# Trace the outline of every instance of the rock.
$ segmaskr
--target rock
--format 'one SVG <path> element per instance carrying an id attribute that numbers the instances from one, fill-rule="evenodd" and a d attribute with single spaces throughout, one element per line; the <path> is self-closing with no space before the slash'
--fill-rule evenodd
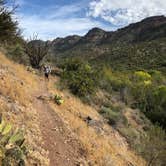
<path id="1" fill-rule="evenodd" d="M 85 118 L 84 117 L 84 121 L 88 124 L 92 121 L 92 118 L 89 116 Z"/>

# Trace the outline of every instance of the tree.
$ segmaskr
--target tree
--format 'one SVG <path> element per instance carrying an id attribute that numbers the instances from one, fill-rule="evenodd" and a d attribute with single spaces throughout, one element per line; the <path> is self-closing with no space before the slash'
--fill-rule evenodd
<path id="1" fill-rule="evenodd" d="M 10 9 L 6 7 L 5 4 L 4 0 L 0 0 L 0 42 L 7 43 L 11 43 L 16 41 L 18 40 L 15 40 L 20 38 L 20 31 L 18 27 L 18 22 L 14 20 L 13 20 L 12 16 L 13 17 L 14 12 L 17 7 L 16 6 L 12 7 L 12 9 L 8 10 Z"/>
<path id="2" fill-rule="evenodd" d="M 40 40 L 37 40 L 37 36 L 33 36 L 33 40 L 30 40 L 30 42 L 27 42 L 25 45 L 25 51 L 29 58 L 31 66 L 34 68 L 38 69 L 40 68 L 40 64 L 41 62 L 48 53 L 50 46 L 49 42 L 45 42 Z"/>

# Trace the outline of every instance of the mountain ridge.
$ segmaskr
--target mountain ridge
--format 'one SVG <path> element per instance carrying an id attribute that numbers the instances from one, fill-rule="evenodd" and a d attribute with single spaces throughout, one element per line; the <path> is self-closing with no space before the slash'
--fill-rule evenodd
<path id="1" fill-rule="evenodd" d="M 155 16 L 146 18 L 139 22 L 130 24 L 128 26 L 118 29 L 115 31 L 106 31 L 100 28 L 96 27 L 93 28 L 89 30 L 85 36 L 73 35 L 62 38 L 59 38 L 59 37 L 53 40 L 53 42 L 58 41 L 56 42 L 63 40 L 68 40 L 69 38 L 72 39 L 76 38 L 81 40 L 83 39 L 87 39 L 95 36 L 96 35 L 103 35 L 101 39 L 107 39 L 109 41 L 108 39 L 112 36 L 112 34 L 118 33 L 124 31 L 125 29 L 125 33 L 128 29 L 128 31 L 132 29 L 132 28 L 136 28 L 137 29 L 141 32 L 141 30 L 143 31 L 144 30 L 151 27 L 154 28 L 161 26 L 166 26 L 166 17 L 162 15 L 163 16 Z M 142 25 L 143 23 L 145 26 L 143 30 L 142 29 L 139 29 Z"/>
<path id="2" fill-rule="evenodd" d="M 104 66 L 105 63 L 109 65 L 113 68 L 117 70 L 121 70 L 146 69 L 154 69 L 164 71 L 166 70 L 165 59 L 166 59 L 165 55 L 166 43 L 165 45 L 166 35 L 166 16 L 154 16 L 142 20 L 142 21 L 135 23 L 129 25 L 116 31 L 106 31 L 102 29 L 96 27 L 92 29 L 84 36 L 80 36 L 76 35 L 68 36 L 64 38 L 57 38 L 51 42 L 50 47 L 50 53 L 47 59 L 54 64 L 58 63 L 65 58 L 69 58 L 74 57 L 82 58 L 93 63 L 97 63 L 97 65 L 103 64 Z"/>

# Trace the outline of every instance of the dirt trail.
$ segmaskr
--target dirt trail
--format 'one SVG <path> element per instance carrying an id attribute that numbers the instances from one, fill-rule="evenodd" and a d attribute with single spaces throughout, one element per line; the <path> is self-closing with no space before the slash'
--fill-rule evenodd
<path id="1" fill-rule="evenodd" d="M 35 95 L 34 103 L 35 107 L 37 110 L 39 115 L 40 127 L 44 141 L 43 148 L 49 152 L 50 166 L 70 166 L 79 165 L 79 161 L 80 159 L 83 155 L 83 151 L 79 143 L 74 137 L 71 132 L 65 125 L 62 120 L 56 113 L 54 110 L 52 110 L 47 102 L 38 98 L 40 96 L 46 96 L 50 95 L 48 94 L 46 82 L 45 82 L 41 80 L 40 83 L 40 90 Z"/>

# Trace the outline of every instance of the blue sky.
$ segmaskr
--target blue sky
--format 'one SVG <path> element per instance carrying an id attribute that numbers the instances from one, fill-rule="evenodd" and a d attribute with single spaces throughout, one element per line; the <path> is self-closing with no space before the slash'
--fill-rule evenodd
<path id="1" fill-rule="evenodd" d="M 39 38 L 46 40 L 50 39 L 51 40 L 57 37 L 63 37 L 75 34 L 79 35 L 83 35 L 88 32 L 91 28 L 96 27 L 111 31 L 129 24 L 135 22 L 139 21 L 147 17 L 157 15 L 166 15 L 166 5 L 165 0 L 15 0 L 19 7 L 17 10 L 16 17 L 19 22 L 21 28 L 23 32 L 24 37 L 27 38 L 31 36 L 35 33 L 37 33 Z"/>

